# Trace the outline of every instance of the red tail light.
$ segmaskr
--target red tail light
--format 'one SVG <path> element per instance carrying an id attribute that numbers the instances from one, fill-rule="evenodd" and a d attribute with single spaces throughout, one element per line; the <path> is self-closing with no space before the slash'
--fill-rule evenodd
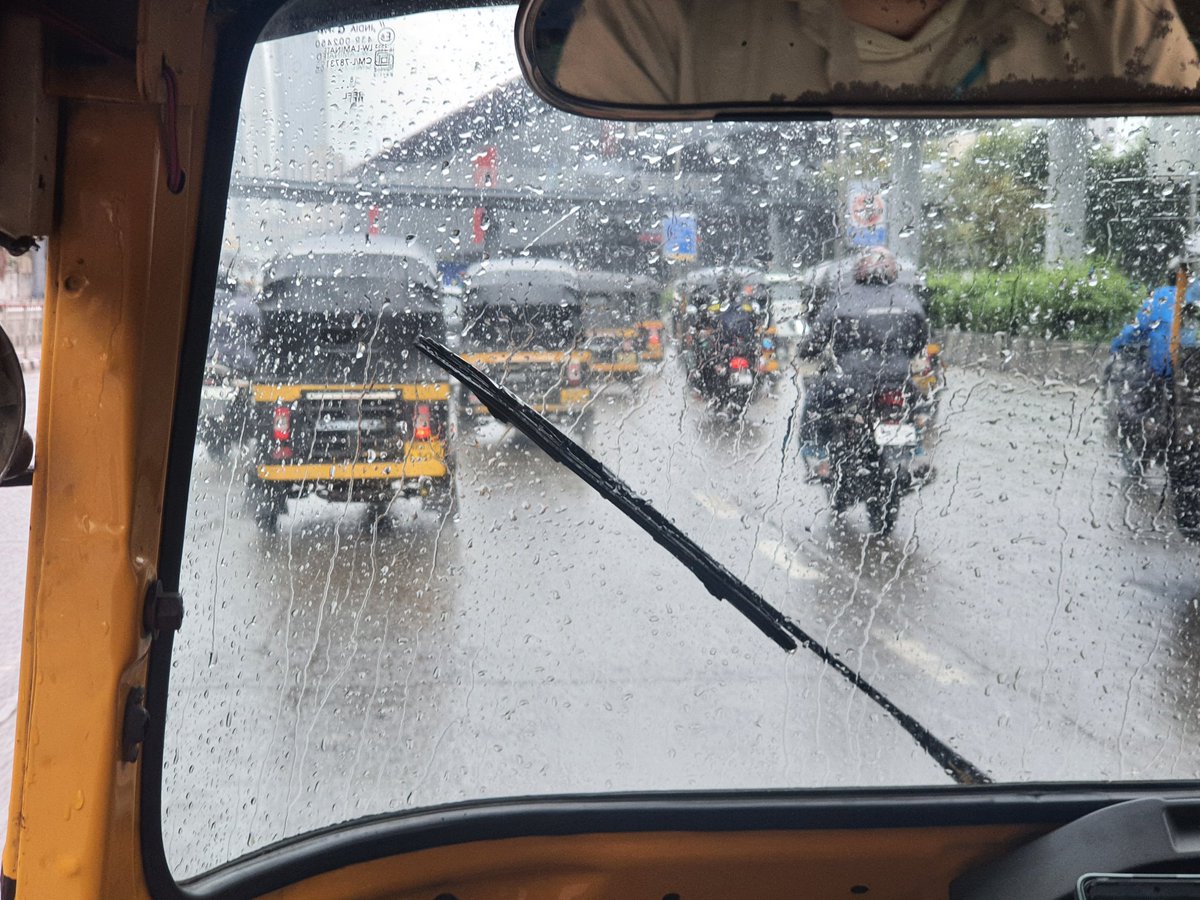
<path id="1" fill-rule="evenodd" d="M 880 392 L 877 399 L 880 407 L 900 408 L 904 406 L 905 400 L 903 391 L 899 390 L 885 390 Z"/>
<path id="2" fill-rule="evenodd" d="M 661 339 L 659 331 L 655 329 L 650 330 L 647 342 L 649 346 L 661 346 Z"/>
<path id="3" fill-rule="evenodd" d="M 730 361 L 730 369 L 737 371 L 750 369 L 748 360 L 744 357 L 737 356 L 732 358 Z"/>
<path id="4" fill-rule="evenodd" d="M 428 441 L 432 439 L 431 420 L 430 409 L 428 405 L 417 405 L 413 423 L 413 429 L 414 439 L 420 441 Z"/>
<path id="5" fill-rule="evenodd" d="M 566 379 L 568 386 L 579 386 L 582 382 L 582 370 L 581 365 L 577 362 L 572 361 L 567 364 L 566 371 Z"/>
<path id="6" fill-rule="evenodd" d="M 281 441 L 290 441 L 292 432 L 292 414 L 290 408 L 283 406 L 277 406 L 274 411 L 273 420 L 273 435 L 276 440 Z"/>

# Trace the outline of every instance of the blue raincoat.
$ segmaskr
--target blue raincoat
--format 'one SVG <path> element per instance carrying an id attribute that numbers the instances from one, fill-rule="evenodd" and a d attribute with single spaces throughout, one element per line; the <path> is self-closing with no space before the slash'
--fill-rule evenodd
<path id="1" fill-rule="evenodd" d="M 1137 343 L 1146 343 L 1148 364 L 1153 374 L 1164 379 L 1171 377 L 1170 340 L 1176 290 L 1175 286 L 1164 286 L 1155 290 L 1143 304 L 1133 322 L 1125 326 L 1112 343 L 1111 348 L 1113 352 Z M 1194 282 L 1188 287 L 1184 302 L 1191 304 L 1200 302 L 1200 282 Z"/>

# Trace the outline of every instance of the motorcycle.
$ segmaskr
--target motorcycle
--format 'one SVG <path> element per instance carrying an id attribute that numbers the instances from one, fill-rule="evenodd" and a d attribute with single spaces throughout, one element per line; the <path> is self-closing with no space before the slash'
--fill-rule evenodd
<path id="1" fill-rule="evenodd" d="M 1116 446 L 1123 466 L 1129 474 L 1141 477 L 1152 464 L 1163 462 L 1170 444 L 1172 431 L 1169 398 L 1162 381 L 1151 376 L 1144 346 L 1131 346 L 1119 350 L 1109 361 L 1104 370 L 1104 380 L 1112 440 Z"/>
<path id="2" fill-rule="evenodd" d="M 916 413 L 921 401 L 907 373 L 908 362 L 904 359 L 902 372 L 897 365 L 873 367 L 871 372 L 850 373 L 845 370 L 820 376 L 806 396 L 802 455 L 811 479 L 823 484 L 834 512 L 842 513 L 861 503 L 866 507 L 871 531 L 885 537 L 895 528 L 901 497 L 931 472 L 924 452 L 923 429 L 918 426 Z"/>
<path id="3" fill-rule="evenodd" d="M 721 341 L 714 337 L 703 343 L 697 349 L 697 362 L 692 383 L 717 411 L 727 410 L 738 411 L 744 409 L 752 399 L 756 388 L 759 358 L 755 340 L 731 341 Z"/>

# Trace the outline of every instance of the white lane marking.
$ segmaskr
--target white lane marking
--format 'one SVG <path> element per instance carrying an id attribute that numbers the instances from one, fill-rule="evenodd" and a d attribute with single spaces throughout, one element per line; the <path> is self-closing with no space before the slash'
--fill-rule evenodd
<path id="1" fill-rule="evenodd" d="M 799 561 L 794 552 L 778 540 L 765 538 L 757 542 L 756 551 L 769 560 L 775 565 L 786 572 L 789 578 L 796 580 L 815 581 L 823 580 L 825 576 L 821 572 L 806 565 Z"/>
<path id="2" fill-rule="evenodd" d="M 716 518 L 722 520 L 739 520 L 742 516 L 741 512 L 729 502 L 720 497 L 699 492 L 694 492 L 694 496 L 698 503 Z"/>
<path id="3" fill-rule="evenodd" d="M 897 638 L 883 645 L 906 662 L 926 676 L 941 684 L 952 684 L 967 685 L 972 683 L 971 678 L 963 671 L 945 662 L 936 654 L 915 638 Z"/>

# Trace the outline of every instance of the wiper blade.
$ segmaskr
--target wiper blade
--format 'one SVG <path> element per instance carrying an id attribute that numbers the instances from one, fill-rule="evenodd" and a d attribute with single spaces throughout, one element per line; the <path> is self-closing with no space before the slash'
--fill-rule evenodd
<path id="1" fill-rule="evenodd" d="M 905 712 L 855 670 L 734 575 L 673 524 L 648 501 L 634 493 L 619 477 L 528 405 L 439 342 L 422 335 L 416 339 L 416 347 L 438 365 L 470 389 L 496 420 L 516 428 L 557 462 L 569 469 L 627 516 L 693 573 L 713 596 L 729 603 L 785 651 L 793 652 L 799 647 L 810 651 L 889 714 L 957 783 L 969 785 L 991 784 L 991 778 Z"/>

